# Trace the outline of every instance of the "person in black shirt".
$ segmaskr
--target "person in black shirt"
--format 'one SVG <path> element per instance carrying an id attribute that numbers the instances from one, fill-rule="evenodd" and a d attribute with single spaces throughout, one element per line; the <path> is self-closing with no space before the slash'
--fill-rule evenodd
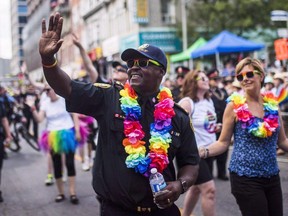
<path id="1" fill-rule="evenodd" d="M 57 61 L 54 56 L 60 48 L 63 41 L 60 37 L 63 23 L 63 18 L 58 14 L 50 16 L 48 31 L 44 19 L 42 23 L 42 35 L 39 42 L 39 50 L 42 61 L 44 74 L 48 82 L 57 93 L 66 99 L 67 110 L 95 117 L 99 124 L 99 139 L 93 171 L 93 186 L 101 205 L 101 216 L 112 215 L 154 215 L 180 216 L 180 212 L 174 202 L 197 180 L 199 157 L 192 125 L 186 112 L 172 101 L 170 89 L 159 89 L 162 79 L 166 72 L 167 62 L 165 54 L 157 47 L 146 44 L 141 46 L 137 49 L 128 49 L 123 52 L 120 58 L 128 64 L 128 81 L 124 88 L 119 81 L 112 85 L 104 84 L 86 84 L 70 80 L 68 75 L 57 66 Z M 167 184 L 163 191 L 153 197 L 148 178 L 151 167 L 156 167 L 163 174 Z M 173 162 L 176 158 L 177 174 Z M 150 154 L 146 155 L 149 150 Z"/>
<path id="2" fill-rule="evenodd" d="M 11 142 L 12 138 L 10 131 L 9 124 L 7 117 L 6 111 L 5 110 L 5 106 L 3 102 L 0 102 L 0 140 L 0 185 L 1 187 L 1 175 L 3 163 L 4 155 L 4 150 L 5 144 L 9 144 Z M 0 187 L 0 202 L 3 202 L 2 192 Z"/>
<path id="3" fill-rule="evenodd" d="M 176 79 L 176 85 L 173 89 L 172 92 L 174 101 L 177 103 L 179 102 L 181 98 L 180 95 L 182 91 L 182 87 L 185 76 L 190 70 L 190 69 L 184 66 L 179 66 L 175 68 L 175 73 L 177 74 Z"/>
<path id="4" fill-rule="evenodd" d="M 223 121 L 223 117 L 226 106 L 226 100 L 228 97 L 228 95 L 225 89 L 219 87 L 219 82 L 221 82 L 221 77 L 219 77 L 219 71 L 216 69 L 212 69 L 207 72 L 207 75 L 209 79 L 210 90 L 211 94 L 211 98 L 214 104 L 215 109 L 217 117 L 217 123 L 221 123 L 221 125 Z M 217 167 L 218 176 L 217 174 L 218 179 L 226 181 L 228 180 L 227 173 L 226 175 L 227 170 L 226 166 L 228 153 L 228 148 L 225 152 L 217 156 L 215 156 Z M 213 173 L 213 163 L 210 163 L 209 166 L 211 173 Z M 220 136 L 221 131 L 217 133 L 216 132 L 216 137 L 217 141 Z"/>

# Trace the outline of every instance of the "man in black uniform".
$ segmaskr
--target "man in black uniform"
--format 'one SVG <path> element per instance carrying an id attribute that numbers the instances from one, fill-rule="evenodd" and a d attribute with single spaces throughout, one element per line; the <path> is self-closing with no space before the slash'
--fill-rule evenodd
<path id="1" fill-rule="evenodd" d="M 178 103 L 180 100 L 181 99 L 180 96 L 182 90 L 182 86 L 184 81 L 185 76 L 190 70 L 190 69 L 184 66 L 179 66 L 175 68 L 175 73 L 177 74 L 176 79 L 176 85 L 174 89 L 172 90 L 173 98 L 176 103 Z"/>
<path id="2" fill-rule="evenodd" d="M 213 101 L 217 117 L 217 123 L 218 123 L 222 124 L 223 120 L 223 117 L 226 106 L 226 99 L 228 98 L 228 94 L 224 88 L 219 88 L 219 84 L 221 81 L 221 77 L 219 77 L 219 71 L 216 69 L 212 69 L 207 72 L 207 76 L 209 79 L 210 90 L 211 94 L 211 98 Z M 228 150 L 223 153 L 215 157 L 217 166 L 218 178 L 218 179 L 226 181 L 228 180 L 226 173 L 227 168 L 226 167 L 228 152 Z M 217 132 L 219 133 L 216 133 L 216 139 L 218 139 L 220 135 L 221 132 Z M 212 162 L 210 169 L 213 175 L 213 164 Z"/>
<path id="3" fill-rule="evenodd" d="M 174 103 L 175 116 L 171 120 L 169 133 L 171 137 L 168 150 L 168 158 L 169 162 L 163 173 L 167 185 L 164 192 L 153 197 L 147 177 L 126 166 L 125 161 L 128 155 L 122 143 L 125 137 L 124 128 L 125 113 L 121 110 L 120 101 L 121 96 L 119 92 L 124 87 L 118 82 L 112 85 L 104 84 L 86 84 L 73 81 L 57 66 L 57 61 L 54 56 L 60 48 L 63 41 L 60 39 L 63 21 L 62 17 L 58 13 L 50 16 L 48 31 L 46 28 L 45 19 L 42 23 L 42 36 L 39 42 L 39 50 L 42 60 L 44 74 L 48 82 L 57 93 L 66 99 L 67 109 L 72 112 L 82 113 L 96 118 L 99 124 L 99 139 L 93 171 L 93 186 L 101 205 L 101 216 L 153 215 L 180 216 L 180 212 L 174 202 L 197 180 L 199 157 L 192 126 L 187 113 Z M 154 122 L 153 115 L 155 104 L 159 104 L 156 96 L 159 92 L 159 87 L 166 71 L 167 61 L 165 54 L 158 48 L 150 45 L 144 45 L 136 49 L 128 49 L 123 52 L 121 58 L 128 64 L 128 79 L 138 98 L 136 102 L 141 106 L 142 117 L 139 121 L 145 133 L 144 139 L 146 152 L 149 152 L 150 124 Z M 177 175 L 173 162 L 175 157 L 178 169 Z"/>

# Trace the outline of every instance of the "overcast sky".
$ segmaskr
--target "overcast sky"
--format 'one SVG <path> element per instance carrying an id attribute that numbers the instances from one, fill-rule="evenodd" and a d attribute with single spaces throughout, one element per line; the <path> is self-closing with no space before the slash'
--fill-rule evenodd
<path id="1" fill-rule="evenodd" d="M 12 55 L 11 46 L 11 36 L 10 17 L 10 0 L 1 0 L 0 13 L 0 23 L 1 27 L 0 34 L 0 58 L 10 59 Z"/>

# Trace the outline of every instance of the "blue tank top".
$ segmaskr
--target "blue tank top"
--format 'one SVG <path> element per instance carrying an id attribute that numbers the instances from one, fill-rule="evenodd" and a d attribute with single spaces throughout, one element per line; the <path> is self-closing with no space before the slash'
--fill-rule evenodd
<path id="1" fill-rule="evenodd" d="M 229 167 L 229 171 L 238 174 L 239 176 L 256 177 L 270 177 L 278 174 L 279 170 L 277 160 L 276 150 L 278 138 L 279 130 L 279 125 L 274 133 L 270 137 L 264 138 L 260 138 L 253 135 L 248 132 L 248 130 L 241 128 L 241 122 L 237 121 L 235 125 L 234 132 L 234 147 L 231 158 Z"/>

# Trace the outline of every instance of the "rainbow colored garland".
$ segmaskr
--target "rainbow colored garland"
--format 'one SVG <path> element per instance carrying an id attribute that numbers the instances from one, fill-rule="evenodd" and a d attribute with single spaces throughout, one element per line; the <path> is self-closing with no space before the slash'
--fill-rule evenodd
<path id="1" fill-rule="evenodd" d="M 174 103 L 171 92 L 168 88 L 162 88 L 157 96 L 159 102 L 155 104 L 154 117 L 154 122 L 150 126 L 150 133 L 151 135 L 149 148 L 150 152 L 146 155 L 145 141 L 141 140 L 146 136 L 139 121 L 141 118 L 141 108 L 137 100 L 138 97 L 136 93 L 127 81 L 124 87 L 124 89 L 120 91 L 121 99 L 120 97 L 122 111 L 125 113 L 124 128 L 124 133 L 126 137 L 123 140 L 123 145 L 125 146 L 125 150 L 128 155 L 126 159 L 126 164 L 127 168 L 134 168 L 136 173 L 140 173 L 147 177 L 151 176 L 149 171 L 153 168 L 157 168 L 158 172 L 162 173 L 169 163 L 168 156 L 168 149 L 172 140 L 170 133 L 169 133 L 172 127 L 172 119 L 175 114 L 173 107 Z"/>
<path id="2" fill-rule="evenodd" d="M 276 97 L 270 92 L 262 94 L 264 102 L 263 105 L 265 113 L 263 119 L 257 118 L 248 110 L 248 105 L 246 102 L 246 98 L 238 93 L 233 93 L 227 100 L 227 102 L 233 101 L 234 105 L 234 112 L 236 113 L 237 117 L 242 123 L 242 128 L 247 128 L 248 132 L 259 138 L 265 138 L 271 136 L 278 126 L 279 122 L 278 121 L 278 103 Z"/>

